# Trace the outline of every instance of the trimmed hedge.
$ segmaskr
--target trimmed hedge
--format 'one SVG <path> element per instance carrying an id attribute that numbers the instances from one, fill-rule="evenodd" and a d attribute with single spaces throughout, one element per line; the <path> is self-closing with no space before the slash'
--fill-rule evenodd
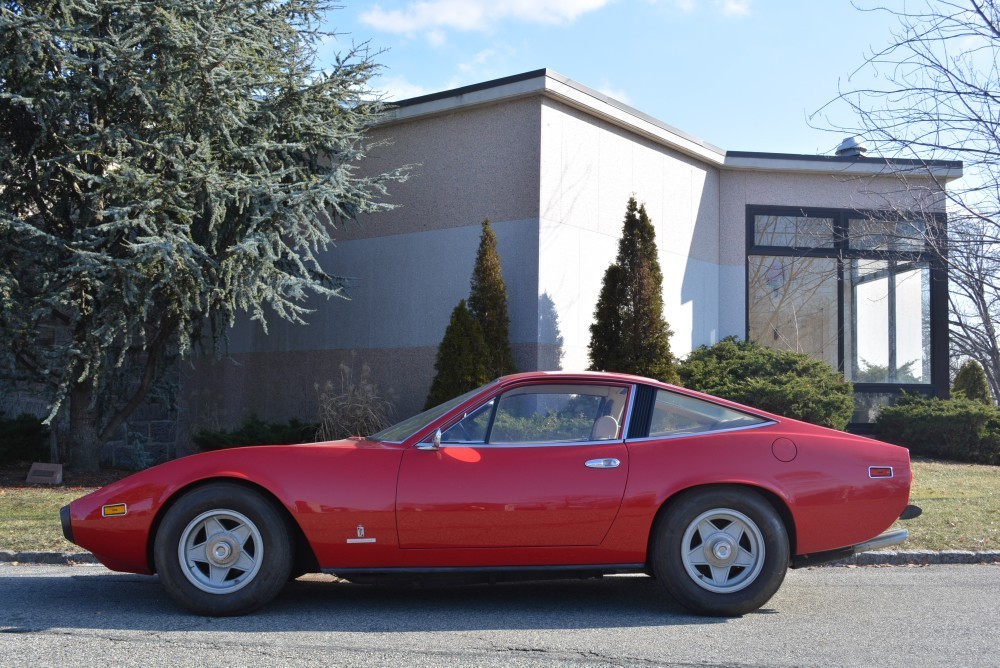
<path id="1" fill-rule="evenodd" d="M 274 445 L 314 442 L 318 425 L 304 423 L 294 418 L 286 423 L 273 423 L 263 421 L 254 416 L 245 421 L 237 430 L 199 430 L 192 438 L 196 445 L 206 451 L 254 445 Z"/>
<path id="2" fill-rule="evenodd" d="M 883 440 L 907 447 L 912 453 L 951 460 L 983 464 L 1000 465 L 1000 412 L 994 407 L 960 396 L 947 400 L 905 394 L 896 404 L 882 408 L 876 423 L 876 434 Z"/>
<path id="3" fill-rule="evenodd" d="M 695 350 L 680 364 L 679 371 L 682 384 L 686 387 L 788 417 L 836 429 L 844 429 L 854 413 L 853 385 L 827 364 L 804 354 L 777 350 L 752 342 L 728 337 L 711 346 L 703 346 Z"/>
<path id="4" fill-rule="evenodd" d="M 23 462 L 49 462 L 49 448 L 47 442 L 49 432 L 39 419 L 29 414 L 22 414 L 15 418 L 0 418 L 0 464 L 11 464 Z"/>

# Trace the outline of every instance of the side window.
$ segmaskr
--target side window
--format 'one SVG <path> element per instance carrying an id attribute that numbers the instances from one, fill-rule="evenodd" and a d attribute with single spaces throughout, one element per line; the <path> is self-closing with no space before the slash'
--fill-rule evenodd
<path id="1" fill-rule="evenodd" d="M 656 396 L 649 436 L 659 436 L 689 434 L 752 426 L 768 422 L 763 419 L 705 401 L 668 391 L 659 390 Z"/>
<path id="2" fill-rule="evenodd" d="M 481 444 L 485 442 L 495 400 L 492 400 L 468 413 L 458 422 L 442 433 L 442 443 L 477 443 Z"/>
<path id="3" fill-rule="evenodd" d="M 622 418 L 629 389 L 622 387 L 587 385 L 545 385 L 517 388 L 503 394 L 499 399 L 488 442 L 492 444 L 523 444 L 611 440 L 620 438 Z"/>

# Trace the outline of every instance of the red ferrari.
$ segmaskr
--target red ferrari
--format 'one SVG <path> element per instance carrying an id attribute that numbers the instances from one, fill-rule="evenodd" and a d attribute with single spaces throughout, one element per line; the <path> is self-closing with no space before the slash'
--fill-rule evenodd
<path id="1" fill-rule="evenodd" d="M 227 615 L 249 612 L 275 597 L 289 579 L 306 572 L 325 571 L 358 583 L 386 577 L 472 576 L 492 579 L 545 578 L 631 572 L 648 573 L 676 600 L 695 613 L 738 616 L 763 606 L 779 588 L 787 569 L 816 564 L 904 541 L 906 530 L 884 532 L 899 518 L 916 517 L 920 509 L 908 505 L 911 474 L 907 449 L 800 422 L 641 377 L 606 373 L 527 373 L 504 377 L 368 437 L 321 443 L 231 449 L 182 458 L 141 472 L 77 500 L 60 510 L 64 535 L 113 570 L 158 575 L 171 597 L 200 614 Z"/>

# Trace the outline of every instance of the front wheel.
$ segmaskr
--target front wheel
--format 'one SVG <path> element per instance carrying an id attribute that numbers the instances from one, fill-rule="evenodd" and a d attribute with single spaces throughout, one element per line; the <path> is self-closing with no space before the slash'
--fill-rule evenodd
<path id="1" fill-rule="evenodd" d="M 780 587 L 787 570 L 790 550 L 784 524 L 772 506 L 753 490 L 728 487 L 696 489 L 671 502 L 671 506 L 656 524 L 651 561 L 656 579 L 680 604 L 699 614 L 722 616 L 737 616 L 756 610 L 766 603 Z"/>
<path id="2" fill-rule="evenodd" d="M 289 578 L 293 562 L 292 541 L 284 518 L 270 501 L 254 490 L 232 483 L 217 483 L 196 489 L 184 495 L 168 511 L 156 535 L 154 546 L 154 562 L 161 581 L 172 598 L 193 612 L 215 616 L 242 614 L 260 607 L 277 595 Z"/>

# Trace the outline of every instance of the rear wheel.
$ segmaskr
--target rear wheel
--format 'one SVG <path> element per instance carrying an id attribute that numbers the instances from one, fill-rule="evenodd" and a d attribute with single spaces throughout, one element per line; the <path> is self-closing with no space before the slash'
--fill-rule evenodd
<path id="1" fill-rule="evenodd" d="M 752 490 L 729 487 L 696 489 L 675 500 L 657 523 L 653 544 L 652 565 L 657 581 L 683 606 L 700 614 L 722 616 L 737 616 L 756 610 L 767 602 L 780 587 L 788 567 L 789 549 L 787 534 L 782 520 L 768 502 Z"/>
<path id="2" fill-rule="evenodd" d="M 154 559 L 157 572 L 168 593 L 179 603 L 196 613 L 216 616 L 242 614 L 260 607 L 277 595 L 289 578 L 293 561 L 292 539 L 283 517 L 270 501 L 254 490 L 232 483 L 216 483 L 188 492 L 169 509 L 157 533 L 154 545 Z"/>

